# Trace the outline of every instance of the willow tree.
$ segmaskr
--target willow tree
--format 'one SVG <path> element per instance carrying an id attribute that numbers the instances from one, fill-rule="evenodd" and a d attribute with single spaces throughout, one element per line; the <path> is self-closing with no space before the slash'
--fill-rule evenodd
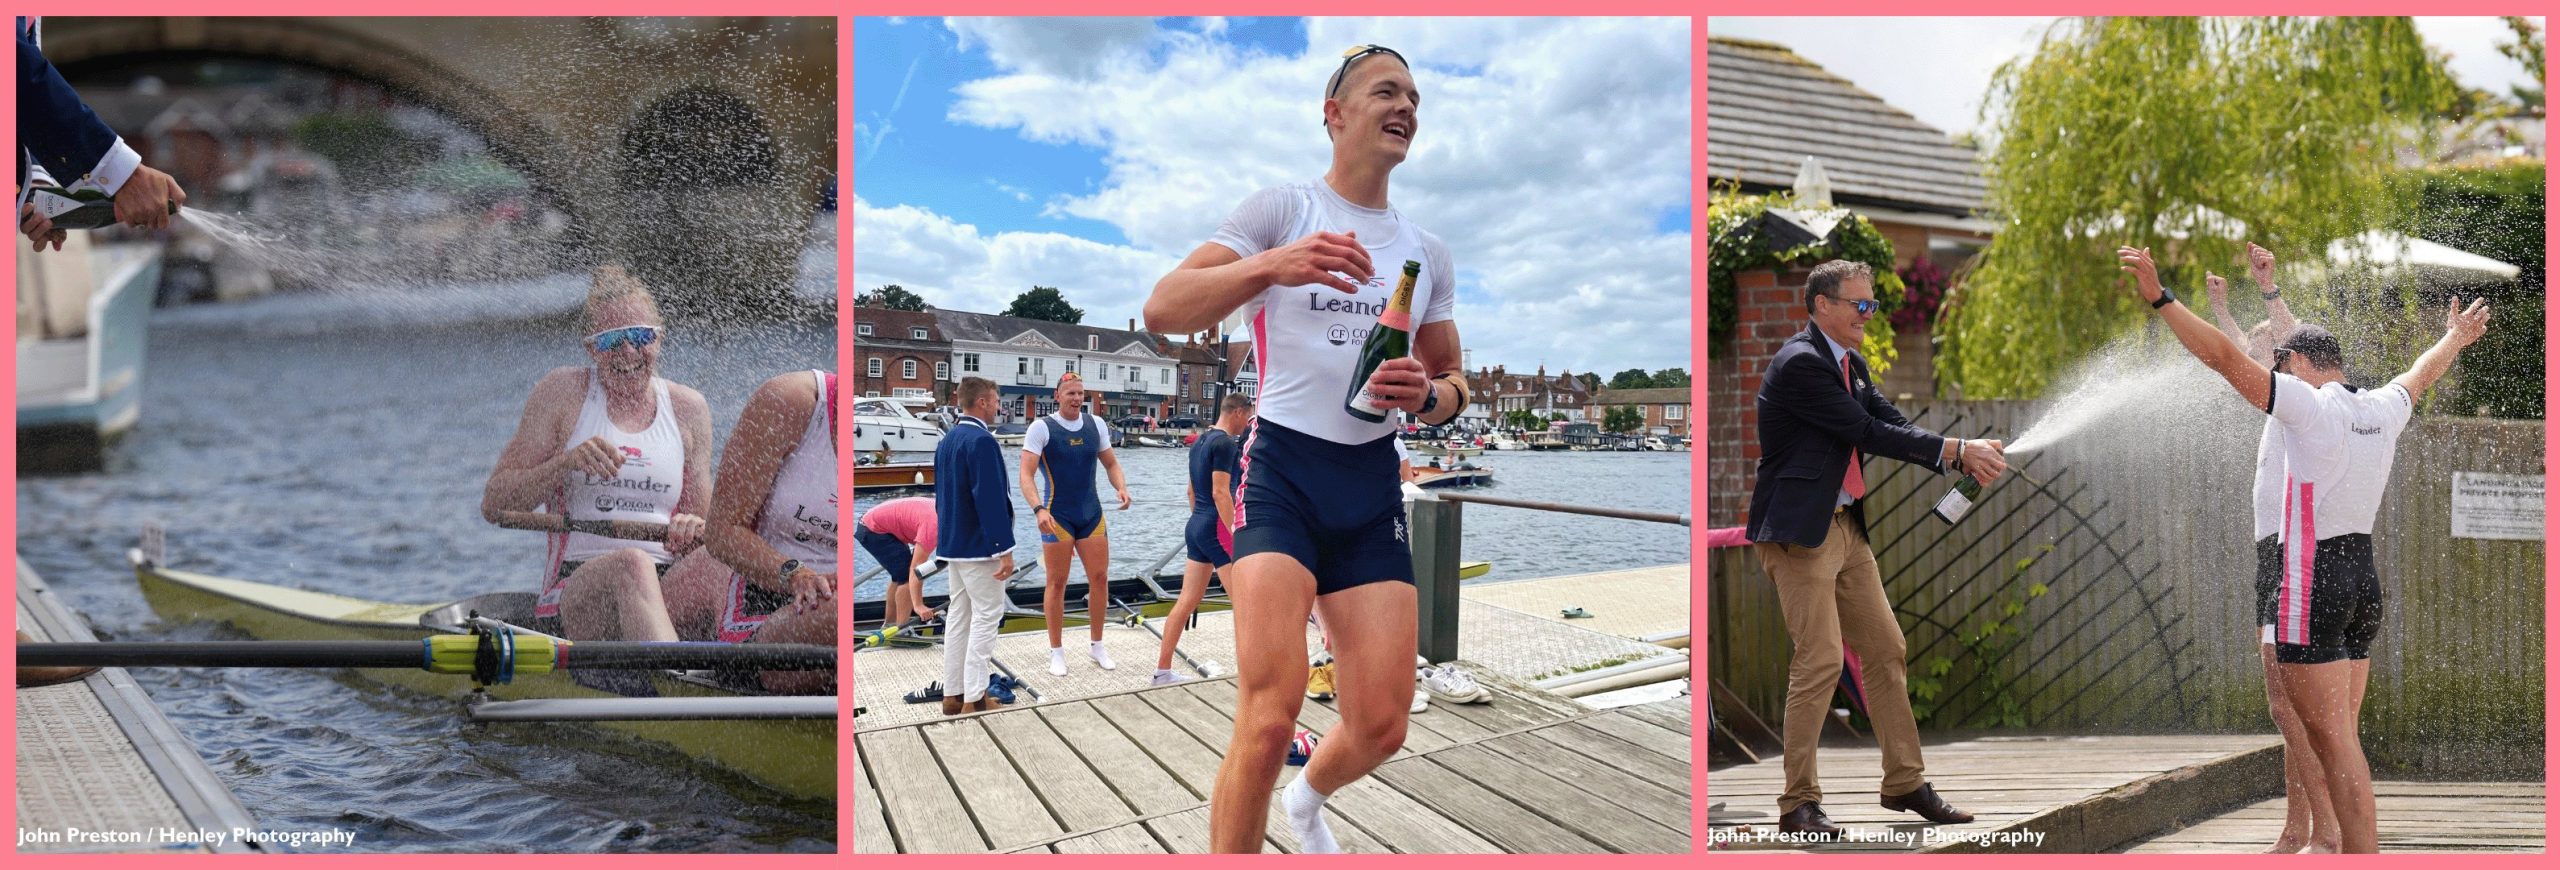
<path id="1" fill-rule="evenodd" d="M 2418 147 L 2433 129 L 2426 121 L 2457 98 L 2455 83 L 2406 18 L 2083 18 L 2058 21 L 2030 54 L 1999 67 L 1984 103 L 1992 129 L 1986 157 L 1987 211 L 2001 226 L 1939 326 L 1953 347 L 1940 357 L 1940 375 L 1971 398 L 2033 397 L 2071 360 L 2141 322 L 2146 312 L 2122 286 L 2113 250 L 2120 244 L 2153 247 L 2178 288 L 2200 288 L 2205 269 L 2236 277 L 2242 245 L 2253 240 L 2296 259 L 2325 251 L 2330 242 L 2388 222 L 2384 181 L 2400 149 Z"/>

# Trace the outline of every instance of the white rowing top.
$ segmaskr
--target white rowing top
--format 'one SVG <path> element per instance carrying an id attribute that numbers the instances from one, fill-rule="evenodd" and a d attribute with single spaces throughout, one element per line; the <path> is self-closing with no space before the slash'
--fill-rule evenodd
<path id="1" fill-rule="evenodd" d="M 1372 209 L 1350 203 L 1319 180 L 1265 189 L 1250 196 L 1220 227 L 1210 240 L 1246 257 L 1286 245 L 1319 231 L 1354 233 L 1371 258 L 1374 276 L 1353 295 L 1322 285 L 1272 286 L 1245 304 L 1242 313 L 1249 319 L 1259 380 L 1256 414 L 1290 429 L 1341 444 L 1365 444 L 1397 429 L 1396 414 L 1374 423 L 1352 416 L 1345 406 L 1362 346 L 1403 276 L 1402 264 L 1409 260 L 1423 263 L 1413 299 L 1414 327 L 1454 319 L 1455 279 L 1446 245 L 1390 208 Z"/>
<path id="2" fill-rule="evenodd" d="M 651 386 L 655 407 L 651 423 L 638 432 L 624 432 L 611 419 L 599 380 L 591 370 L 580 414 L 563 450 L 600 435 L 621 455 L 622 463 L 614 477 L 600 480 L 575 469 L 566 473 L 558 493 L 558 504 L 572 520 L 621 520 L 660 523 L 670 522 L 684 483 L 684 445 L 672 406 L 668 382 L 653 376 Z M 661 542 L 623 540 L 578 532 L 553 536 L 553 563 L 588 560 L 622 549 L 639 549 L 660 565 L 672 560 Z"/>

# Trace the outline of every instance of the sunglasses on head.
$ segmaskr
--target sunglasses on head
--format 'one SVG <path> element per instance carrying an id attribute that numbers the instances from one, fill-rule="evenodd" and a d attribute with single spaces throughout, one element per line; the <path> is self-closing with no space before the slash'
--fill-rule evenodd
<path id="1" fill-rule="evenodd" d="M 1336 95 L 1349 68 L 1360 59 L 1371 54 L 1383 53 L 1394 57 L 1400 62 L 1409 66 L 1398 52 L 1386 47 L 1372 44 L 1365 44 L 1346 49 L 1343 54 L 1343 61 L 1331 77 L 1327 92 L 1328 100 Z"/>
<path id="2" fill-rule="evenodd" d="M 586 345 L 596 352 L 609 352 L 627 344 L 632 347 L 639 348 L 650 346 L 660 339 L 664 332 L 660 327 L 641 325 L 604 330 L 587 337 Z"/>
<path id="3" fill-rule="evenodd" d="M 2273 369 L 2280 370 L 2284 368 L 2286 362 L 2294 352 L 2290 348 L 2279 347 L 2272 349 L 2271 360 Z"/>

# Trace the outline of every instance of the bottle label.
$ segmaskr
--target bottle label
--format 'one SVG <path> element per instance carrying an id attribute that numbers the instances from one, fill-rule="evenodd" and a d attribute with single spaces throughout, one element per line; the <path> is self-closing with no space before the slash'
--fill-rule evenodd
<path id="1" fill-rule="evenodd" d="M 1965 496 L 1960 490 L 1950 489 L 1945 496 L 1937 502 L 1933 510 L 1941 518 L 1951 524 L 1958 522 L 1969 512 L 1973 505 L 1973 500 Z"/>
<path id="2" fill-rule="evenodd" d="M 1375 415 L 1384 415 L 1389 409 L 1380 406 L 1373 394 L 1364 385 L 1350 404 L 1356 410 Z"/>

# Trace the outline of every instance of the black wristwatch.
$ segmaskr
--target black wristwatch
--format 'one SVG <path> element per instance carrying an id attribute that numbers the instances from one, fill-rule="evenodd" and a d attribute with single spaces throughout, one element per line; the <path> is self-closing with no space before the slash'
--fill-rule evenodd
<path id="1" fill-rule="evenodd" d="M 786 559 L 781 565 L 778 571 L 778 578 L 781 584 L 787 589 L 790 585 L 791 576 L 803 567 L 803 563 L 796 559 Z"/>
<path id="2" fill-rule="evenodd" d="M 2152 308 L 2159 309 L 2170 303 L 2178 301 L 2173 292 L 2165 286 L 2163 286 L 2161 296 L 2150 303 Z"/>
<path id="3" fill-rule="evenodd" d="M 1434 379 L 1426 382 L 1426 399 L 1417 413 L 1417 417 L 1424 417 L 1431 413 L 1439 404 L 1436 387 L 1438 380 Z"/>
<path id="4" fill-rule="evenodd" d="M 2265 291 L 2260 294 L 2263 301 L 2273 301 L 2279 298 L 2282 294 L 2278 291 Z"/>

